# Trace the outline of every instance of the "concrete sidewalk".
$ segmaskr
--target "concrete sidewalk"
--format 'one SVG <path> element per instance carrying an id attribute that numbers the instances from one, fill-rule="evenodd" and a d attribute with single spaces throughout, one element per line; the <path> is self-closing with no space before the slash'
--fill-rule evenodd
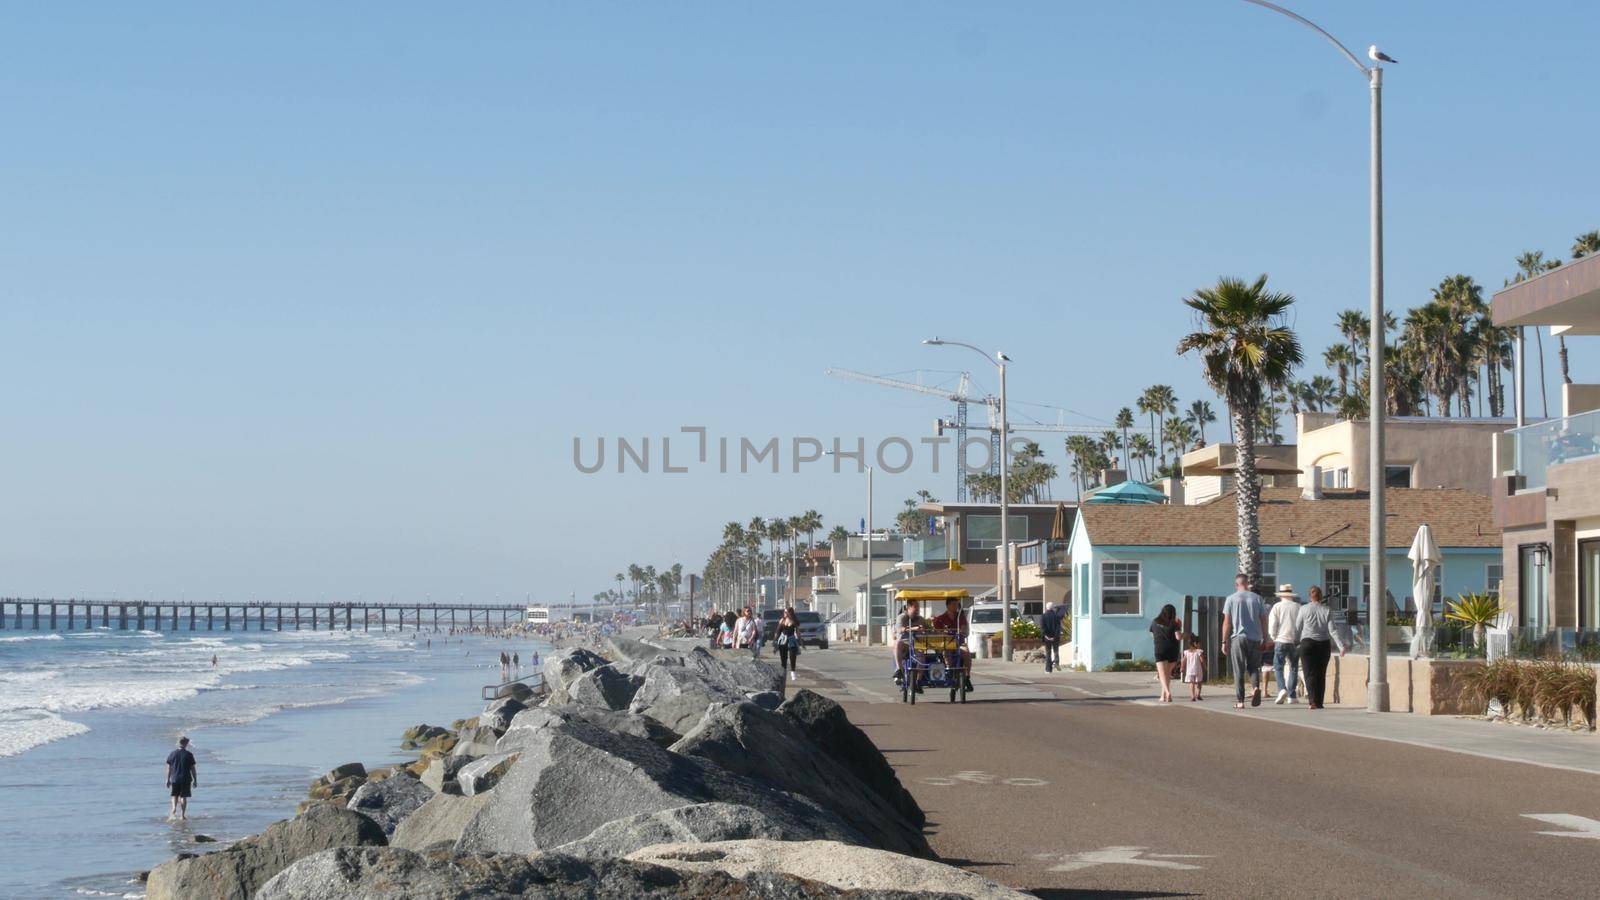
<path id="1" fill-rule="evenodd" d="M 1159 686 L 1150 672 L 1110 673 L 1044 672 L 1041 664 L 984 659 L 974 660 L 975 701 L 1041 696 L 1084 697 L 1221 715 L 1242 716 L 1275 723 L 1486 758 L 1600 775 L 1600 733 L 1574 733 L 1453 716 L 1425 716 L 1407 713 L 1374 714 L 1354 705 L 1330 706 L 1317 712 L 1302 704 L 1277 706 L 1267 696 L 1260 708 L 1233 709 L 1232 686 L 1206 685 L 1202 702 L 1189 701 L 1187 684 L 1173 683 L 1174 703 L 1159 704 Z M 872 702 L 900 702 L 886 674 L 891 665 L 888 648 L 837 644 L 828 651 L 802 653 L 799 672 L 806 683 L 839 699 Z"/>

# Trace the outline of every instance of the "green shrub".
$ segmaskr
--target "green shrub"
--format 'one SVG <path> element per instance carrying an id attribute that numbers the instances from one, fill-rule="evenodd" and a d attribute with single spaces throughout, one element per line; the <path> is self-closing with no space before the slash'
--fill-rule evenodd
<path id="1" fill-rule="evenodd" d="M 1135 659 L 1131 660 L 1117 660 L 1105 667 L 1104 671 L 1117 672 L 1148 672 L 1155 671 L 1155 665 L 1153 661 L 1145 659 Z"/>
<path id="2" fill-rule="evenodd" d="M 1013 618 L 1011 625 L 1011 634 L 1013 639 L 1032 639 L 1041 637 L 1041 633 L 1038 627 L 1031 619 L 1023 618 Z"/>

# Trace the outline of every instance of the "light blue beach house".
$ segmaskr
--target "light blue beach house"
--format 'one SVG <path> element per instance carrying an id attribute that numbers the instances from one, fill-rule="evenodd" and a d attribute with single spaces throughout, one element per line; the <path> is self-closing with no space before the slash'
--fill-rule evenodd
<path id="1" fill-rule="evenodd" d="M 1072 643 L 1075 662 L 1091 670 L 1103 669 L 1118 660 L 1152 659 L 1154 650 L 1148 627 L 1164 604 L 1172 603 L 1182 616 L 1186 600 L 1230 594 L 1237 567 L 1235 496 L 1231 491 L 1199 505 L 1085 503 L 1080 507 L 1069 546 L 1073 577 Z M 1263 488 L 1260 514 L 1263 577 L 1257 591 L 1268 598 L 1280 583 L 1290 583 L 1302 599 L 1311 585 L 1320 585 L 1332 604 L 1366 610 L 1368 501 L 1366 491 L 1283 488 Z M 1411 564 L 1406 554 L 1420 525 L 1427 522 L 1445 558 L 1432 606 L 1440 612 L 1443 600 L 1467 591 L 1497 593 L 1502 571 L 1499 531 L 1493 525 L 1489 498 L 1461 489 L 1388 489 L 1387 494 L 1387 586 L 1393 609 L 1414 611 Z"/>

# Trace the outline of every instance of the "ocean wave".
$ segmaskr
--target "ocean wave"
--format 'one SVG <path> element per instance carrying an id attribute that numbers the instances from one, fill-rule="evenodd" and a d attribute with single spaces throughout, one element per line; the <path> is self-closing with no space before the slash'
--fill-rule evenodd
<path id="1" fill-rule="evenodd" d="M 15 756 L 35 747 L 68 737 L 89 732 L 89 728 L 83 724 L 67 720 L 49 712 L 35 710 L 0 714 L 0 758 Z"/>
<path id="2" fill-rule="evenodd" d="M 42 641 L 63 640 L 62 635 L 54 633 L 33 635 L 0 637 L 0 643 L 17 643 L 35 641 Z"/>

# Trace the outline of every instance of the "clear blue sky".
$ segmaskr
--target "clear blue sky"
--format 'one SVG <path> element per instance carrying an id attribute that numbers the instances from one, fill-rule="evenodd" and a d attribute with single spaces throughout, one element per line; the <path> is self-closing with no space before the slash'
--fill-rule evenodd
<path id="1" fill-rule="evenodd" d="M 1189 322 L 1178 299 L 1222 274 L 1259 274 L 1299 297 L 1298 329 L 1316 356 L 1333 338 L 1333 313 L 1367 301 L 1366 89 L 1357 72 L 1308 30 L 1243 2 L 500 4 L 277 4 L 267 7 L 10 4 L 0 42 L 0 197 L 0 312 L 4 494 L 0 594 L 210 596 L 588 597 L 628 562 L 700 566 L 725 520 L 819 508 L 830 522 L 856 523 L 864 508 L 860 475 L 578 475 L 571 462 L 572 436 L 658 435 L 698 423 L 721 435 L 924 436 L 940 403 L 824 378 L 827 365 L 882 373 L 971 367 L 975 356 L 918 346 L 931 333 L 1003 348 L 1015 358 L 1011 395 L 1105 420 L 1151 382 L 1172 383 L 1185 403 L 1203 394 L 1195 363 L 1171 352 Z M 1592 88 L 1600 19 L 1582 2 L 1408 4 L 1304 0 L 1294 6 L 1359 50 L 1375 40 L 1401 61 L 1387 76 L 1388 299 L 1402 310 L 1458 270 L 1497 288 L 1524 248 L 1564 257 L 1575 233 L 1600 226 L 1593 161 L 1600 134 Z M 949 497 L 952 479 L 922 471 L 877 481 L 880 519 L 921 486 Z M 1572 346 L 1577 379 L 1600 379 L 1590 338 Z"/>

